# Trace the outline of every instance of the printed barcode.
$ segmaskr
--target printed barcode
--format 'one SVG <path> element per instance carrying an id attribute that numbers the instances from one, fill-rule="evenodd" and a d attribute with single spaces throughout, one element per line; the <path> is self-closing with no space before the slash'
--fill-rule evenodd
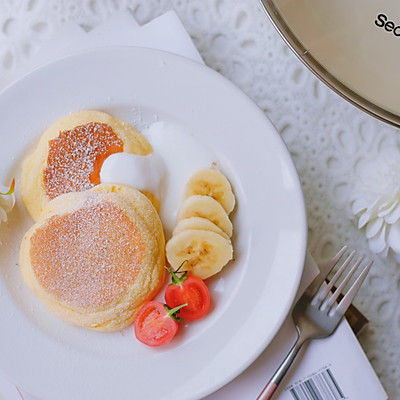
<path id="1" fill-rule="evenodd" d="M 316 374 L 289 388 L 289 391 L 295 400 L 341 400 L 346 398 L 338 384 L 330 368 L 325 368 Z"/>

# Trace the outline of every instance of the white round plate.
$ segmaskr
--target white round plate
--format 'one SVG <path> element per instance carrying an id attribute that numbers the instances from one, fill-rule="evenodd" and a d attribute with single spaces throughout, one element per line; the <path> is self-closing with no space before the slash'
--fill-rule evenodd
<path id="1" fill-rule="evenodd" d="M 272 339 L 289 311 L 302 274 L 306 241 L 306 223 L 303 199 L 298 177 L 287 150 L 277 132 L 261 111 L 237 88 L 214 71 L 184 58 L 154 50 L 121 47 L 101 49 L 61 60 L 33 72 L 8 88 L 0 96 L 0 159 L 1 165 L 0 182 L 7 183 L 13 175 L 19 177 L 21 160 L 32 147 L 43 129 L 65 114 L 81 109 L 101 109 L 134 124 L 152 115 L 176 121 L 185 126 L 215 153 L 220 167 L 230 178 L 237 197 L 237 209 L 233 216 L 235 260 L 210 283 L 214 307 L 207 318 L 185 326 L 170 346 L 162 348 L 147 348 L 135 339 L 132 328 L 116 333 L 98 333 L 71 326 L 52 315 L 22 282 L 18 266 L 18 247 L 24 231 L 31 224 L 17 191 L 18 202 L 7 223 L 0 226 L 1 249 L 0 254 L 0 367 L 11 380 L 40 400 L 137 399 L 198 399 L 221 387 L 243 371 L 261 352 Z"/>

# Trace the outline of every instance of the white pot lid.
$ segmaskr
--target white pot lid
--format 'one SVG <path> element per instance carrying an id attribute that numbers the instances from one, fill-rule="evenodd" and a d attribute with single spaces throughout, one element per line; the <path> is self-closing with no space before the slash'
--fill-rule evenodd
<path id="1" fill-rule="evenodd" d="M 272 21 L 285 40 L 308 67 L 330 87 L 349 101 L 372 115 L 396 126 L 400 127 L 400 3 L 396 0 L 386 0 L 382 1 L 368 0 L 337 1 L 327 0 L 261 0 Z"/>

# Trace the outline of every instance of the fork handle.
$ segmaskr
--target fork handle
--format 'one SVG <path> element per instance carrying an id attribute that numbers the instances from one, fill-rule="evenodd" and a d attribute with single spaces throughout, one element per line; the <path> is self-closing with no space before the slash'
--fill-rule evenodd
<path id="1" fill-rule="evenodd" d="M 264 388 L 257 398 L 257 400 L 271 400 L 276 390 L 288 371 L 292 365 L 298 353 L 304 344 L 306 340 L 301 340 L 299 335 L 297 340 L 290 350 L 287 355 L 270 380 Z"/>

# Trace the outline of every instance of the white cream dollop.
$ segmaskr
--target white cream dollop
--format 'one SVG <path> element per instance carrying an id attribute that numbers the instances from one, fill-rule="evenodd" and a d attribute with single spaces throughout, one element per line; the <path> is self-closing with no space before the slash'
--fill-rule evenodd
<path id="1" fill-rule="evenodd" d="M 175 225 L 178 208 L 181 203 L 184 187 L 190 176 L 200 169 L 210 167 L 215 160 L 213 153 L 186 129 L 174 123 L 160 121 L 152 124 L 144 133 L 153 148 L 153 153 L 147 156 L 141 156 L 125 153 L 116 153 L 107 158 L 103 164 L 100 175 L 101 183 L 120 183 L 132 186 L 138 189 L 152 192 L 160 201 L 160 216 L 167 234 L 171 233 Z"/>
<path id="2" fill-rule="evenodd" d="M 7 214 L 11 211 L 15 204 L 15 196 L 13 192 L 12 194 L 8 195 L 1 195 L 0 193 L 0 223 L 2 222 L 6 222 L 8 218 Z M 7 193 L 9 189 L 7 187 L 0 185 L 0 192 L 3 193 Z"/>
<path id="3" fill-rule="evenodd" d="M 121 152 L 123 153 L 115 153 L 109 156 L 103 163 L 100 174 L 100 179 L 102 183 L 118 183 L 128 185 L 142 191 L 151 191 L 156 197 L 160 197 L 161 179 L 162 181 L 163 171 L 162 162 L 157 154 L 153 153 L 146 156 L 135 155 Z"/>

